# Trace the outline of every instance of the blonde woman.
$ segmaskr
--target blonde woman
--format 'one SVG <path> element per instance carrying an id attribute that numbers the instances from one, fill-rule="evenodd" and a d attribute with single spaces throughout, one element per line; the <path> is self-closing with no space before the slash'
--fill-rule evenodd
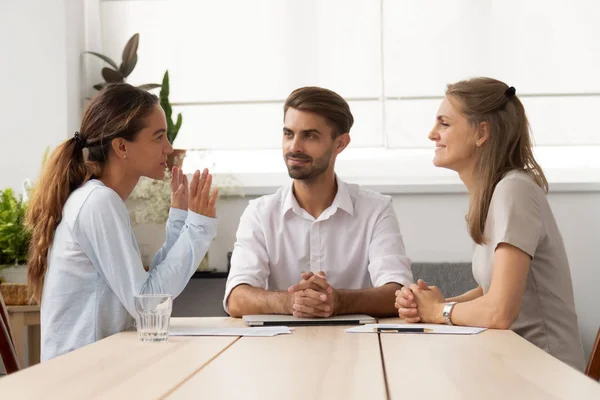
<path id="1" fill-rule="evenodd" d="M 454 298 L 445 299 L 440 290 L 421 281 L 396 292 L 396 306 L 400 317 L 410 322 L 442 323 L 512 330 L 548 353 L 580 370 L 584 370 L 584 357 L 579 333 L 569 266 L 562 238 L 546 197 L 548 184 L 543 172 L 533 156 L 527 117 L 514 88 L 491 78 L 477 78 L 448 85 L 445 98 L 440 105 L 435 125 L 429 134 L 429 139 L 435 142 L 434 166 L 455 170 L 469 191 L 470 203 L 466 219 L 469 233 L 475 244 L 472 260 L 473 273 L 479 287 Z"/>

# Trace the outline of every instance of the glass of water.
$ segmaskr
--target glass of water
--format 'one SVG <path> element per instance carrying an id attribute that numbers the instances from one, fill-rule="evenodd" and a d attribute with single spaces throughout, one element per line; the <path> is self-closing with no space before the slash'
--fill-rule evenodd
<path id="1" fill-rule="evenodd" d="M 169 323 L 172 311 L 172 296 L 167 294 L 144 294 L 135 296 L 135 308 L 138 314 L 136 321 L 139 339 L 144 342 L 163 342 L 168 340 Z"/>

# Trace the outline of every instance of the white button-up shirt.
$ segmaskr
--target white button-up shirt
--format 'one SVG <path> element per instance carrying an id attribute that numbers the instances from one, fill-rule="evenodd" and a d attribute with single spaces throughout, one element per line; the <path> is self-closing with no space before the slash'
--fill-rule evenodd
<path id="1" fill-rule="evenodd" d="M 333 203 L 316 219 L 298 205 L 291 185 L 279 189 L 276 193 L 250 201 L 240 220 L 224 298 L 224 309 L 230 293 L 237 285 L 244 284 L 269 290 L 287 290 L 289 286 L 300 282 L 302 272 L 310 271 L 314 272 L 325 271 L 329 284 L 338 289 L 362 289 L 381 286 L 392 281 L 406 286 L 413 282 L 410 260 L 406 255 L 402 237 L 392 203 L 391 197 L 360 188 L 353 184 L 347 184 L 337 178 L 338 190 Z"/>

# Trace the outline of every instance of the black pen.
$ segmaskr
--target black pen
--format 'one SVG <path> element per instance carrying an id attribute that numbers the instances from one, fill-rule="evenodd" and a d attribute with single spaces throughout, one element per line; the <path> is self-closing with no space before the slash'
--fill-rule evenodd
<path id="1" fill-rule="evenodd" d="M 399 328 L 401 327 L 394 328 L 376 327 L 378 328 L 374 328 L 374 331 L 378 333 L 392 332 L 399 333 L 422 333 L 433 332 L 433 329 L 423 328 Z"/>

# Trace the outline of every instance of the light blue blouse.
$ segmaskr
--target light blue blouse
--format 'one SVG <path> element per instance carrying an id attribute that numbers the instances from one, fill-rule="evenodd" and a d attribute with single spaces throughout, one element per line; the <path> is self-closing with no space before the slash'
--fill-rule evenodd
<path id="1" fill-rule="evenodd" d="M 171 208 L 166 226 L 166 242 L 154 257 L 148 272 L 144 270 L 139 249 L 135 238 L 126 206 L 117 193 L 98 180 L 90 180 L 70 195 L 64 207 L 62 220 L 58 226 L 48 256 L 48 266 L 43 289 L 41 308 L 41 357 L 43 361 L 71 351 L 116 333 L 133 328 L 135 312 L 134 294 L 170 294 L 176 297 L 181 293 L 203 258 L 216 235 L 217 219 L 206 217 L 196 213 Z"/>

